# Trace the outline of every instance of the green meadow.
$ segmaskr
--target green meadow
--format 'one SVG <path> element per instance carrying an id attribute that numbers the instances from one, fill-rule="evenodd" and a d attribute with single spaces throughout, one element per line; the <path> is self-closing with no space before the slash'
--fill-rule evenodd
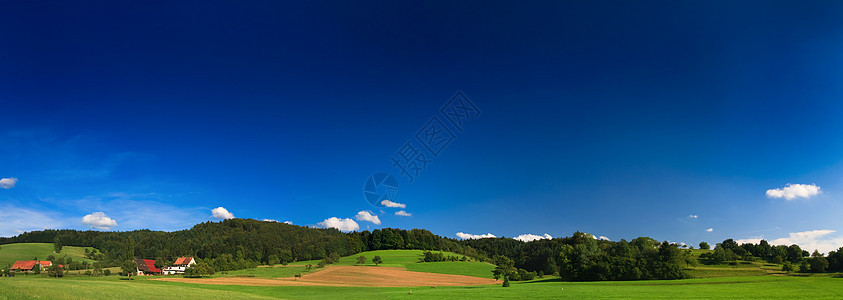
<path id="1" fill-rule="evenodd" d="M 266 299 L 270 298 L 303 299 L 470 299 L 497 298 L 535 298 L 540 299 L 563 298 L 578 299 L 591 298 L 656 299 L 725 299 L 790 299 L 799 298 L 822 299 L 843 299 L 843 278 L 827 277 L 763 276 L 713 278 L 663 281 L 601 282 L 561 282 L 556 279 L 549 279 L 526 282 L 514 282 L 508 289 L 497 285 L 466 287 L 421 287 L 405 288 L 280 286 L 271 287 L 208 285 L 154 281 L 144 278 L 128 281 L 111 276 L 104 278 L 68 277 L 59 279 L 28 277 L 0 278 L 0 299 L 26 299 L 31 298 L 54 299 L 104 299 L 124 296 L 136 299 L 175 299 L 184 297 L 214 299 Z"/>
<path id="2" fill-rule="evenodd" d="M 124 296 L 136 299 L 175 299 L 182 298 L 225 299 L 468 299 L 503 298 L 568 299 L 599 298 L 648 299 L 690 298 L 695 299 L 789 299 L 800 298 L 823 299 L 843 299 L 843 275 L 828 275 L 798 276 L 781 272 L 778 265 L 753 262 L 734 265 L 699 265 L 685 270 L 696 278 L 683 280 L 608 282 L 564 282 L 553 276 L 526 282 L 514 282 L 507 288 L 496 285 L 461 287 L 352 287 L 211 285 L 158 281 L 148 277 L 136 277 L 132 280 L 117 276 L 93 277 L 72 275 L 57 279 L 34 275 L 0 278 L 0 299 L 109 299 Z M 422 250 L 383 250 L 366 252 L 341 258 L 337 265 L 357 265 L 356 258 L 361 255 L 367 258 L 366 266 L 373 266 L 371 259 L 376 255 L 381 256 L 384 267 L 403 267 L 411 271 L 486 277 L 491 277 L 492 264 L 477 262 L 451 262 L 419 263 L 418 259 L 424 255 Z M 217 273 L 214 277 L 239 277 L 278 278 L 308 273 L 305 264 L 313 264 L 312 273 L 320 270 L 314 266 L 319 261 L 301 261 L 284 266 L 280 265 Z M 457 254 L 444 252 L 445 256 Z"/>

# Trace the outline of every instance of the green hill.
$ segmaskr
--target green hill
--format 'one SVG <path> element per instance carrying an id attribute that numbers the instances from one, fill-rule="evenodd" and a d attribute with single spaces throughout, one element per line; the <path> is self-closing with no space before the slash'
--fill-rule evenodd
<path id="1" fill-rule="evenodd" d="M 59 254 L 55 254 L 53 244 L 47 243 L 16 243 L 14 244 L 7 244 L 0 246 L 0 267 L 4 268 L 19 260 L 32 260 L 36 258 L 39 260 L 45 260 L 49 255 L 60 256 L 66 256 L 74 260 L 95 262 L 84 257 L 84 253 L 85 247 L 64 246 L 62 250 Z"/>
<path id="2" fill-rule="evenodd" d="M 346 266 L 357 265 L 357 258 L 364 255 L 367 259 L 364 265 L 369 266 L 375 266 L 371 259 L 375 256 L 380 256 L 384 262 L 378 266 L 391 267 L 403 267 L 410 271 L 473 276 L 487 278 L 491 278 L 494 265 L 487 263 L 474 261 L 442 262 L 428 262 L 420 263 L 419 259 L 424 257 L 425 250 L 379 250 L 375 251 L 368 251 L 348 256 L 342 257 L 339 262 L 333 264 Z M 309 264 L 316 265 L 320 260 L 311 260 L 292 263 L 291 265 L 298 266 Z M 463 255 L 451 252 L 443 251 L 430 251 L 436 253 L 441 253 L 445 256 L 451 256 L 462 257 Z"/>

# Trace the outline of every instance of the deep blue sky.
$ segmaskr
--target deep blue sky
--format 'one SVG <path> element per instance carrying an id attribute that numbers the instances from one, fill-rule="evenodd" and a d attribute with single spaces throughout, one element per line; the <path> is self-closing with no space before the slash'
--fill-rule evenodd
<path id="1" fill-rule="evenodd" d="M 270 219 L 314 227 L 330 217 L 354 219 L 361 210 L 378 215 L 381 225 L 355 219 L 361 230 L 383 227 L 424 228 L 451 238 L 458 232 L 513 237 L 523 234 L 566 236 L 578 230 L 615 240 L 644 236 L 696 245 L 700 241 L 764 238 L 828 249 L 843 246 L 840 191 L 843 187 L 843 6 L 840 2 L 700 1 L 436 2 L 315 1 L 306 3 L 197 1 L 132 3 L 20 1 L 0 3 L 0 178 L 17 178 L 16 186 L 0 190 L 0 236 L 45 228 L 92 228 L 82 217 L 100 211 L 117 224 L 97 223 L 100 229 L 123 230 L 141 229 L 178 230 L 212 218 L 211 209 L 222 206 L 239 218 Z M 463 91 L 481 111 L 412 183 L 400 176 L 390 159 L 458 91 Z M 377 172 L 393 173 L 401 183 L 399 201 L 412 216 L 395 216 L 397 208 L 373 208 L 363 197 L 363 182 Z M 765 191 L 789 184 L 816 185 L 822 193 L 792 199 L 768 197 Z"/>

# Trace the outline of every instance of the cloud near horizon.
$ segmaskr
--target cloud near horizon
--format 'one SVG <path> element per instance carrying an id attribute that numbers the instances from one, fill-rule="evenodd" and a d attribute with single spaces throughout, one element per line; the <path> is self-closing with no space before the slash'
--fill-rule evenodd
<path id="1" fill-rule="evenodd" d="M 359 225 L 353 220 L 349 218 L 342 219 L 335 217 L 331 217 L 321 222 L 317 223 L 320 227 L 327 228 L 333 228 L 337 229 L 341 231 L 355 231 L 359 229 Z"/>
<path id="2" fill-rule="evenodd" d="M 822 193 L 821 188 L 815 184 L 808 185 L 804 184 L 787 184 L 784 188 L 772 189 L 768 189 L 766 192 L 766 196 L 770 198 L 783 198 L 787 200 L 792 200 L 796 198 L 809 198 L 817 195 Z"/>
<path id="3" fill-rule="evenodd" d="M 768 243 L 772 245 L 782 245 L 789 246 L 794 244 L 798 245 L 804 250 L 811 252 L 817 250 L 826 254 L 831 251 L 834 251 L 843 246 L 843 236 L 831 237 L 825 237 L 837 231 L 833 230 L 813 230 L 800 232 L 790 233 L 789 232 L 788 237 L 769 240 Z M 736 240 L 737 244 L 748 243 L 758 244 L 764 238 L 749 238 Z"/>
<path id="4" fill-rule="evenodd" d="M 525 242 L 528 242 L 543 239 L 553 239 L 551 238 L 553 237 L 546 233 L 546 234 L 542 235 L 528 234 L 523 234 L 518 236 L 514 238 L 513 239 Z"/>
<path id="5" fill-rule="evenodd" d="M 18 179 L 13 177 L 9 177 L 11 178 L 4 178 L 0 179 L 0 188 L 6 189 L 10 189 L 14 187 L 18 181 Z"/>
<path id="6" fill-rule="evenodd" d="M 399 203 L 393 202 L 389 200 L 385 200 L 381 201 L 381 204 L 387 207 L 394 208 L 406 208 L 406 204 Z"/>
<path id="7" fill-rule="evenodd" d="M 212 214 L 213 218 L 220 219 L 231 219 L 235 218 L 233 214 L 226 209 L 222 207 L 218 207 L 212 210 Z"/>
<path id="8" fill-rule="evenodd" d="M 117 222 L 109 217 L 103 212 L 95 212 L 84 216 L 81 220 L 82 224 L 88 225 L 92 228 L 103 230 L 109 230 L 113 227 L 117 227 Z"/>
<path id="9" fill-rule="evenodd" d="M 372 212 L 366 211 L 359 211 L 355 217 L 356 220 L 361 221 L 366 221 L 371 222 L 377 225 L 378 225 L 382 224 L 378 216 L 371 213 Z"/>
<path id="10" fill-rule="evenodd" d="M 496 238 L 496 236 L 490 233 L 478 235 L 474 234 L 469 234 L 461 232 L 458 232 L 457 234 L 456 232 L 456 236 L 461 239 L 472 239 L 491 238 Z"/>

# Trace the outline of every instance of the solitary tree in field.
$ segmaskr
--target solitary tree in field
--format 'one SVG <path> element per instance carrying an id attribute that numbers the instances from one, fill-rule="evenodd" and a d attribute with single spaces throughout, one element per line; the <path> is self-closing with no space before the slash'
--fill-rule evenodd
<path id="1" fill-rule="evenodd" d="M 704 242 L 700 242 L 699 247 L 701 249 L 708 250 L 710 249 L 710 245 L 706 242 L 702 241 Z"/>
<path id="2" fill-rule="evenodd" d="M 52 265 L 52 266 L 48 268 L 48 275 L 51 277 L 62 277 L 64 274 L 63 269 L 57 265 Z"/>
<path id="3" fill-rule="evenodd" d="M 379 264 L 383 263 L 383 261 L 380 256 L 374 256 L 374 259 L 373 257 L 372 261 L 376 266 Z"/>
<path id="4" fill-rule="evenodd" d="M 494 262 L 496 266 L 492 273 L 493 273 L 493 277 L 497 280 L 503 277 L 504 281 L 503 287 L 509 287 L 509 277 L 515 273 L 514 262 L 507 257 L 500 255 L 496 255 L 494 258 Z"/>
<path id="5" fill-rule="evenodd" d="M 302 275 L 299 273 L 297 274 L 295 274 L 294 277 L 295 279 L 293 280 L 298 280 L 296 279 L 301 278 Z"/>
<path id="6" fill-rule="evenodd" d="M 365 263 L 367 259 L 366 257 L 361 255 L 357 259 L 357 264 L 365 264 Z"/>
<path id="7" fill-rule="evenodd" d="M 127 260 L 121 265 L 121 269 L 124 274 L 126 274 L 131 280 L 131 275 L 135 272 L 137 271 L 137 267 L 136 263 L 132 260 Z"/>

